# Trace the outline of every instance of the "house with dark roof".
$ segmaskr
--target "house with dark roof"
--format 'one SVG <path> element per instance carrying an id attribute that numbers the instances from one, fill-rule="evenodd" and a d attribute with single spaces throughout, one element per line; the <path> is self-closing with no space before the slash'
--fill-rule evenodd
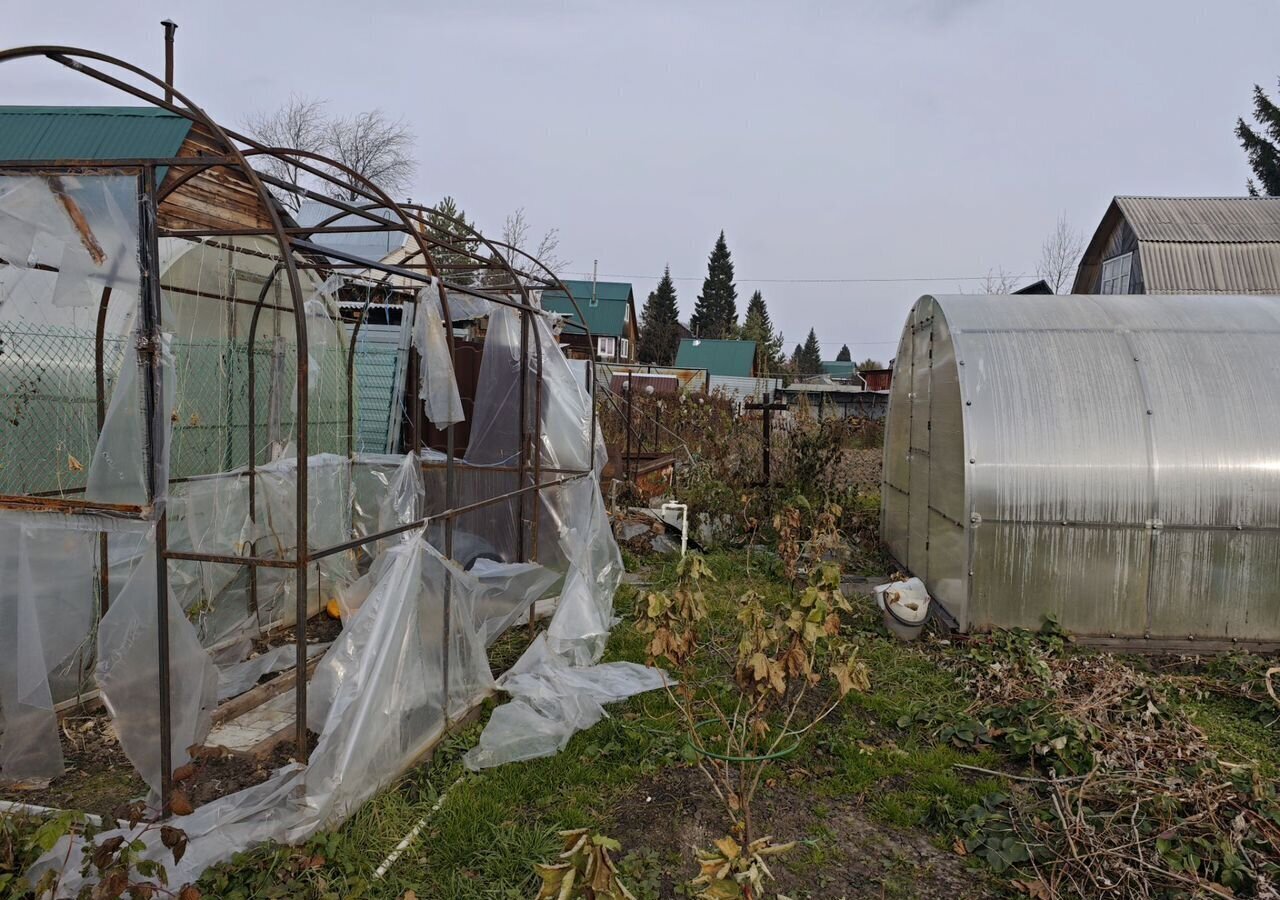
<path id="1" fill-rule="evenodd" d="M 563 280 L 572 298 L 561 291 L 545 291 L 542 297 L 542 308 L 563 315 L 566 320 L 561 337 L 570 358 L 589 359 L 587 331 L 594 342 L 597 361 L 627 363 L 635 362 L 638 346 L 638 327 L 632 284 L 623 282 Z"/>
<path id="2" fill-rule="evenodd" d="M 1174 198 L 1118 196 L 1113 199 L 1083 255 L 1071 293 L 1080 294 L 1280 294 L 1280 197 L 1196 197 Z"/>
<path id="3" fill-rule="evenodd" d="M 757 365 L 756 342 L 747 340 L 726 340 L 687 338 L 680 341 L 674 365 L 681 368 L 698 368 L 707 370 L 711 376 L 746 378 L 754 377 L 758 374 Z"/>

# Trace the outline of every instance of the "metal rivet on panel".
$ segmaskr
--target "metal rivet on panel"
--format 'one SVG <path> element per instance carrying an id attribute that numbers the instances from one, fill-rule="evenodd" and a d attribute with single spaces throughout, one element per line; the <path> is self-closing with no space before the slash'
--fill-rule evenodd
<path id="1" fill-rule="evenodd" d="M 970 458 L 969 460 L 970 464 L 976 464 L 976 458 Z"/>
<path id="2" fill-rule="evenodd" d="M 1147 409 L 1146 412 L 1147 415 L 1152 415 L 1153 413 L 1154 412 L 1150 409 Z"/>
<path id="3" fill-rule="evenodd" d="M 1139 361 L 1139 357 L 1135 356 L 1134 358 L 1133 356 L 1133 361 L 1137 362 Z"/>
<path id="4" fill-rule="evenodd" d="M 972 406 L 972 401 L 966 401 L 966 406 Z"/>
<path id="5" fill-rule="evenodd" d="M 1111 639 L 1115 639 L 1116 637 L 1116 632 L 1115 634 L 1114 632 L 1109 635 Z"/>
<path id="6" fill-rule="evenodd" d="M 1143 637 L 1145 641 L 1146 640 L 1150 640 L 1151 636 L 1150 633 L 1144 633 Z"/>

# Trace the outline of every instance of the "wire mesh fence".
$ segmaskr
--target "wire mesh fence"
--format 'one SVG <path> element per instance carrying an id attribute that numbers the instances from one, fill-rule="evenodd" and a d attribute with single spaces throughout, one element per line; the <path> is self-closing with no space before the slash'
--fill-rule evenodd
<path id="1" fill-rule="evenodd" d="M 0 323 L 0 494 L 82 493 L 99 432 L 94 333 L 89 330 L 16 321 Z M 175 396 L 166 399 L 171 421 L 170 476 L 176 478 L 226 471 L 248 464 L 251 407 L 257 464 L 287 451 L 295 436 L 297 354 L 293 345 L 281 340 L 259 342 L 253 347 L 254 385 L 252 402 L 249 387 L 249 348 L 245 342 L 190 340 L 171 343 Z M 336 347 L 312 352 L 308 438 L 308 453 L 347 452 L 346 348 Z M 109 409 L 129 338 L 118 335 L 103 338 L 104 409 Z"/>

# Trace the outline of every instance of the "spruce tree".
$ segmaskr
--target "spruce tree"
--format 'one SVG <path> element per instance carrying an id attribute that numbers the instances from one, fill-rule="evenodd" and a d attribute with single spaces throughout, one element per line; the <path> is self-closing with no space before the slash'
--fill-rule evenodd
<path id="1" fill-rule="evenodd" d="M 852 360 L 850 349 L 847 344 L 843 344 L 841 349 L 836 357 L 836 361 L 847 362 L 851 362 Z"/>
<path id="2" fill-rule="evenodd" d="M 735 337 L 738 325 L 736 301 L 737 297 L 732 259 L 722 230 L 709 256 L 708 271 L 690 321 L 690 326 L 697 337 L 714 339 Z"/>
<path id="3" fill-rule="evenodd" d="M 801 344 L 796 344 L 790 357 L 788 365 L 792 372 L 800 375 L 800 365 L 802 350 Z"/>
<path id="4" fill-rule="evenodd" d="M 752 340 L 756 342 L 761 366 L 765 372 L 772 373 L 780 371 L 784 364 L 782 335 L 774 331 L 766 305 L 761 292 L 757 290 L 751 295 L 740 335 L 742 340 Z"/>
<path id="5" fill-rule="evenodd" d="M 1270 100 L 1260 86 L 1254 85 L 1254 117 L 1257 123 L 1257 129 L 1250 127 L 1242 118 L 1238 119 L 1235 132 L 1246 154 L 1249 164 L 1266 195 L 1280 196 L 1280 107 Z M 1258 185 L 1251 179 L 1247 184 L 1250 195 L 1258 195 Z"/>
<path id="6" fill-rule="evenodd" d="M 659 365 L 673 365 L 679 342 L 678 305 L 676 291 L 667 266 L 657 288 L 649 294 L 641 314 L 638 354 L 639 361 Z"/>
<path id="7" fill-rule="evenodd" d="M 432 247 L 432 258 L 448 274 L 448 278 L 458 284 L 469 285 L 475 281 L 475 276 L 462 267 L 480 265 L 472 258 L 479 248 L 479 242 L 471 236 L 470 223 L 454 198 L 445 195 L 426 215 L 428 234 L 435 240 L 447 243 L 461 252 L 453 252 L 442 247 Z"/>
<path id="8" fill-rule="evenodd" d="M 811 375 L 822 374 L 822 363 L 820 345 L 815 331 L 812 327 L 803 346 L 798 352 L 798 373 L 802 375 Z"/>

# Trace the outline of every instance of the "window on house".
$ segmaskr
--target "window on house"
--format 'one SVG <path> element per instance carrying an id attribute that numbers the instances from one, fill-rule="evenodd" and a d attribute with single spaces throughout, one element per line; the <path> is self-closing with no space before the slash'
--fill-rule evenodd
<path id="1" fill-rule="evenodd" d="M 629 358 L 629 354 L 630 348 L 628 339 L 624 338 L 619 339 L 619 354 L 620 358 L 625 359 Z"/>
<path id="2" fill-rule="evenodd" d="M 601 336 L 597 338 L 597 355 L 603 357 L 614 357 L 616 352 L 616 339 L 612 337 Z"/>
<path id="3" fill-rule="evenodd" d="M 1125 294 L 1129 293 L 1132 258 L 1131 252 L 1104 261 L 1102 266 L 1101 289 L 1101 294 Z"/>

